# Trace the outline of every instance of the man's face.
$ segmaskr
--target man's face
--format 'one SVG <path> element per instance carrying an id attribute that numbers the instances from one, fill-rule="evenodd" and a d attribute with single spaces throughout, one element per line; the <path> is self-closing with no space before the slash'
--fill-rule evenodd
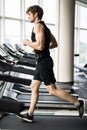
<path id="1" fill-rule="evenodd" d="M 30 12 L 28 14 L 28 18 L 30 23 L 34 23 L 36 16 L 36 15 Z"/>

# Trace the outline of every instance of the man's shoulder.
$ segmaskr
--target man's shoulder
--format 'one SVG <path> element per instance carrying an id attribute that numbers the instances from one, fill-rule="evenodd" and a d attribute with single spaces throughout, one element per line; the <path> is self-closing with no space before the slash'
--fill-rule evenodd
<path id="1" fill-rule="evenodd" d="M 43 24 L 39 23 L 37 23 L 36 25 L 35 23 L 34 30 L 41 30 L 39 29 L 44 30 L 44 28 L 45 28 Z"/>

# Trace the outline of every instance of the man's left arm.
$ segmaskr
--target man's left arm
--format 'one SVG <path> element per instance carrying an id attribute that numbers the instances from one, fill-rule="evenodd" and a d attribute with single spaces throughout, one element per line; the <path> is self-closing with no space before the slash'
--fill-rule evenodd
<path id="1" fill-rule="evenodd" d="M 49 48 L 50 49 L 56 48 L 58 45 L 58 44 L 55 38 L 51 32 L 50 36 L 51 34 L 51 38 Z"/>

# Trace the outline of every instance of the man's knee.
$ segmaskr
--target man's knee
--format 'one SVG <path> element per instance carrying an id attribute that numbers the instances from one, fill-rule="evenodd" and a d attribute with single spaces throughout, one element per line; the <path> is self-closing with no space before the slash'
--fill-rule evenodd
<path id="1" fill-rule="evenodd" d="M 39 90 L 39 86 L 40 88 L 41 82 L 39 81 L 33 81 L 31 85 L 31 91 L 37 93 Z"/>
<path id="2" fill-rule="evenodd" d="M 39 91 L 39 87 L 35 86 L 37 85 L 32 85 L 31 88 L 32 93 L 38 93 Z"/>
<path id="3" fill-rule="evenodd" d="M 52 86 L 53 87 L 49 86 L 48 85 L 47 89 L 50 95 L 55 95 L 56 87 Z"/>

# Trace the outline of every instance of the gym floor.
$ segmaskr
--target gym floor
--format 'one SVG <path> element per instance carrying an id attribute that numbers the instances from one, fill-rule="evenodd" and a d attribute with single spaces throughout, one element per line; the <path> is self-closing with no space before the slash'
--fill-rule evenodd
<path id="1" fill-rule="evenodd" d="M 4 116 L 2 120 L 0 122 L 0 128 L 1 128 L 0 130 L 8 130 L 6 129 L 11 130 L 39 130 L 37 129 L 42 130 L 58 130 L 56 129 L 61 130 L 77 130 L 77 129 L 81 130 L 85 130 L 87 127 L 87 117 L 85 117 L 81 119 L 79 117 L 73 116 L 75 117 L 69 116 L 66 117 L 62 116 L 35 116 L 35 121 L 32 123 L 28 123 L 18 118 L 14 115 L 7 115 L 9 116 Z"/>

